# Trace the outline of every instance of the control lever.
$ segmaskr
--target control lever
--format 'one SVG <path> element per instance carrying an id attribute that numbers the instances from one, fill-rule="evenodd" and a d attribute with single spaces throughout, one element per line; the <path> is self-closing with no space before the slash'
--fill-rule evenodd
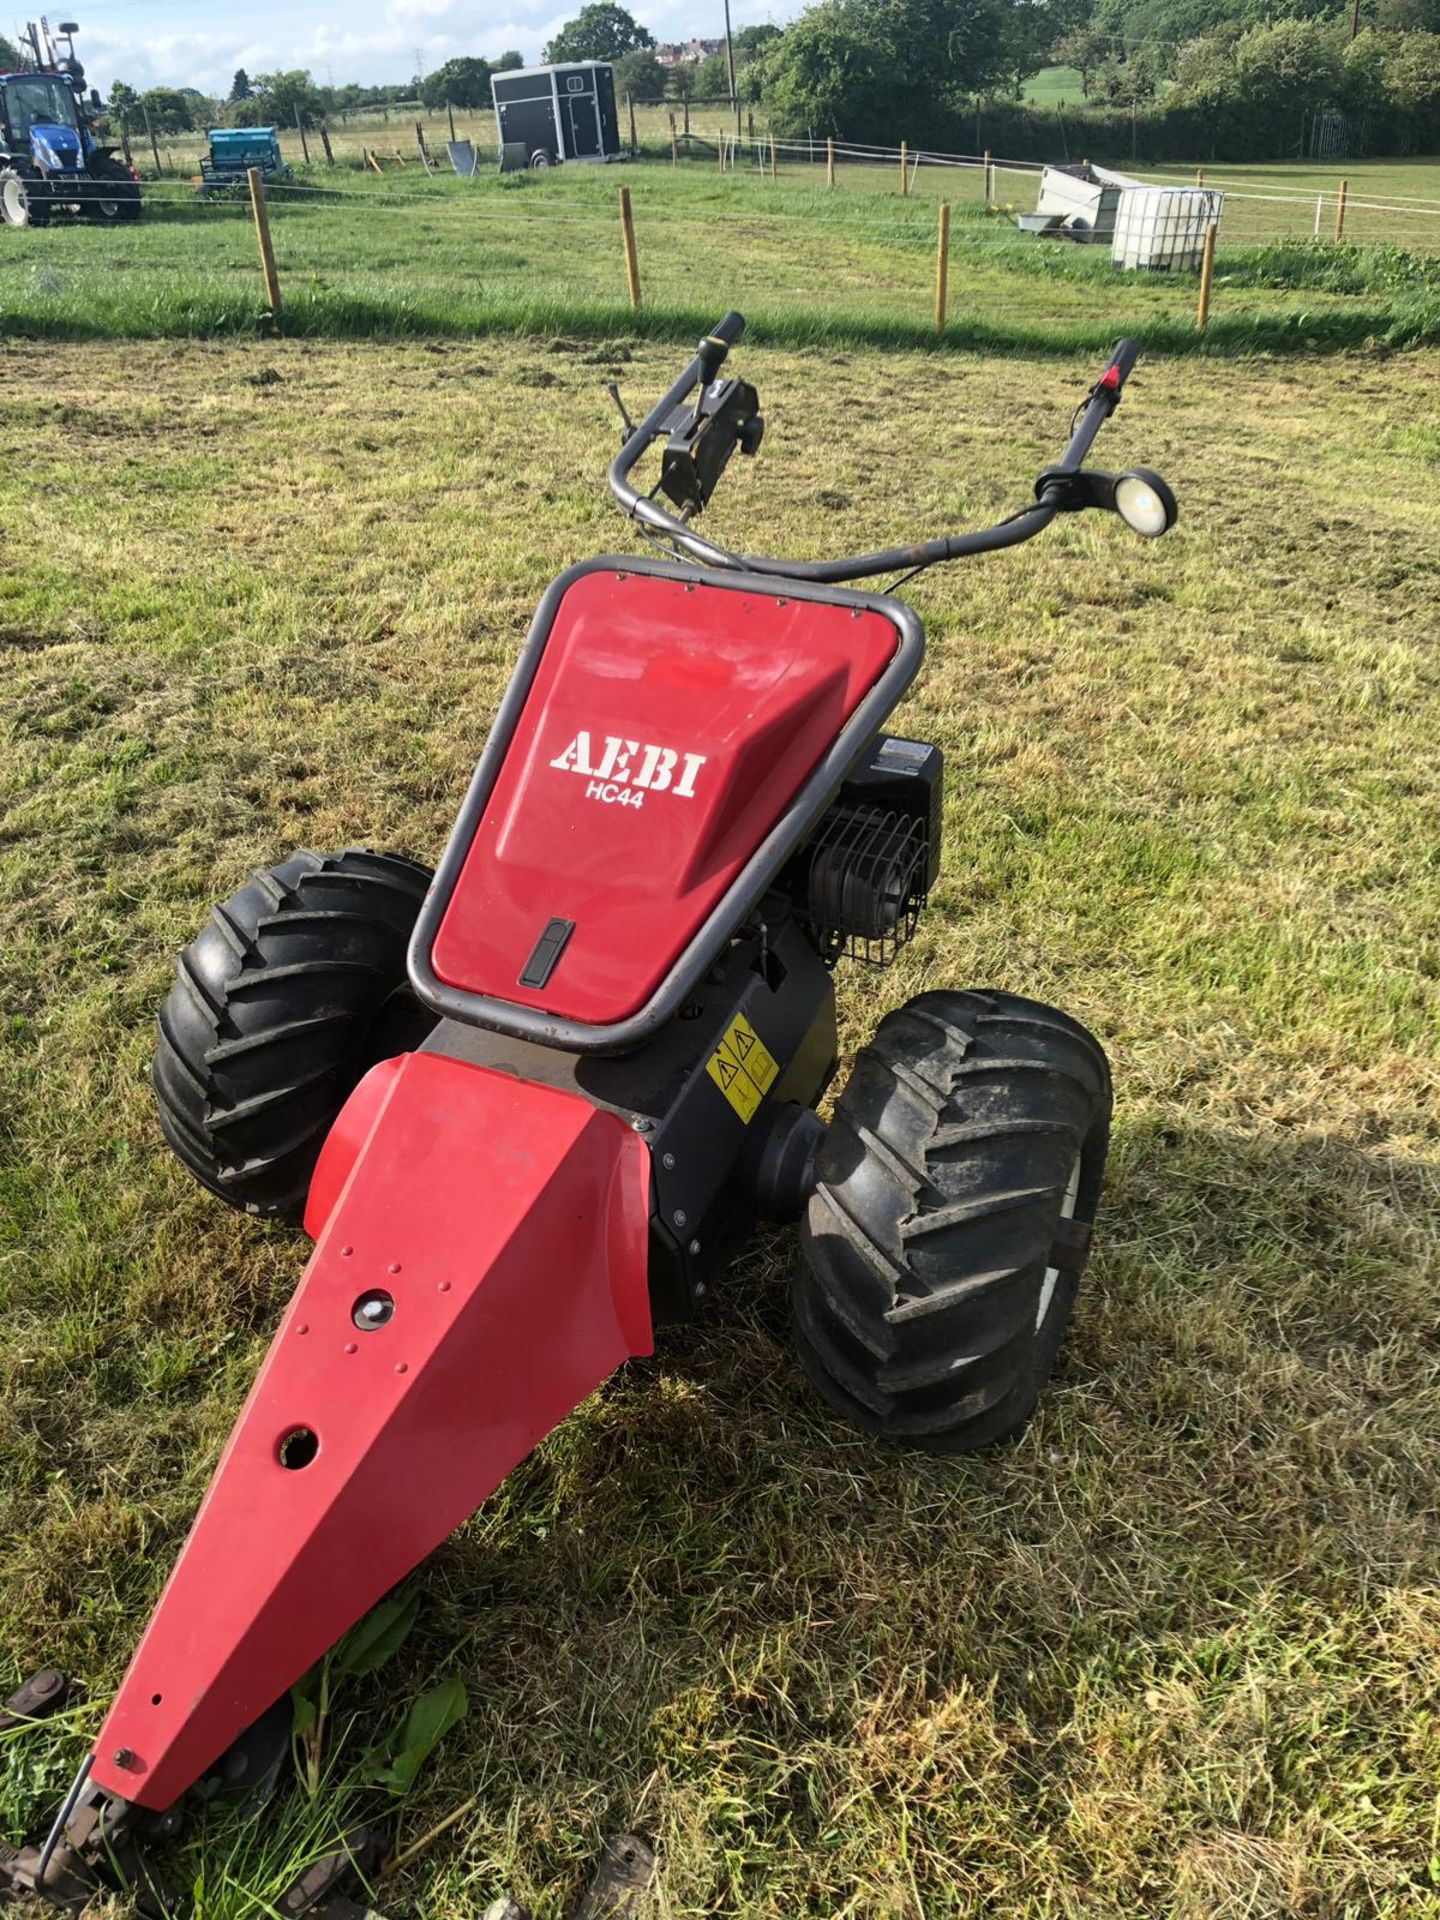
<path id="1" fill-rule="evenodd" d="M 678 406 L 665 424 L 668 437 L 662 456 L 660 488 L 686 520 L 705 508 L 736 446 L 748 457 L 758 450 L 765 429 L 756 390 L 748 383 L 735 379 L 715 379 L 700 389 L 693 412 L 687 405 Z"/>
<path id="2" fill-rule="evenodd" d="M 621 395 L 617 381 L 611 380 L 607 386 L 607 390 L 621 417 L 622 425 L 620 438 L 622 447 L 631 439 L 636 431 L 635 424 L 629 415 Z"/>
<path id="3" fill-rule="evenodd" d="M 698 342 L 697 350 L 698 390 L 700 394 L 714 381 L 724 363 L 729 351 L 728 342 L 710 335 Z M 697 413 L 699 403 L 697 398 Z"/>

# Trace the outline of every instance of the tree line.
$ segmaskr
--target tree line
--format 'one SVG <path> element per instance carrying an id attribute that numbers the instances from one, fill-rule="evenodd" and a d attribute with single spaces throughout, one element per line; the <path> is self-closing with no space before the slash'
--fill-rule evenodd
<path id="1" fill-rule="evenodd" d="M 423 77 L 382 85 L 320 86 L 306 69 L 249 75 L 244 68 L 236 70 L 229 94 L 223 99 L 193 89 L 157 87 L 140 93 L 119 79 L 112 84 L 107 99 L 108 114 L 133 129 L 148 121 L 156 133 L 171 134 L 221 125 L 293 127 L 298 121 L 309 129 L 351 113 L 413 105 L 419 99 L 427 109 L 488 107 L 492 103 L 490 75 L 524 65 L 521 53 L 511 50 L 492 61 L 476 57 L 455 58 Z"/>
<path id="2" fill-rule="evenodd" d="M 818 0 L 766 51 L 755 79 L 778 129 L 790 136 L 835 134 L 849 139 L 969 150 L 979 111 L 991 126 L 985 145 L 1023 158 L 1038 143 L 1049 158 L 1073 137 L 1084 151 L 1142 150 L 1154 157 L 1259 158 L 1301 153 L 1316 116 L 1328 109 L 1347 115 L 1352 151 L 1440 151 L 1440 0 L 1319 0 L 930 0 Z M 1038 69 L 1051 64 L 1078 69 L 1085 98 L 1082 110 L 1026 106 L 1025 83 Z"/>
<path id="3" fill-rule="evenodd" d="M 789 27 L 751 26 L 736 32 L 730 48 L 693 63 L 662 66 L 651 33 L 615 0 L 590 0 L 544 47 L 546 62 L 606 60 L 615 67 L 617 93 L 639 104 L 674 99 L 724 100 L 734 96 L 763 106 L 780 135 L 967 151 L 983 144 L 1012 158 L 1051 158 L 1071 148 L 1104 156 L 1128 146 L 1134 158 L 1248 159 L 1301 153 L 1318 114 L 1346 115 L 1351 151 L 1440 152 L 1440 0 L 978 0 L 813 0 Z M 111 88 L 110 107 L 123 115 L 148 113 L 157 133 L 214 123 L 289 125 L 419 99 L 431 110 L 490 106 L 492 74 L 524 64 L 518 51 L 493 59 L 464 55 L 400 86 L 321 88 L 303 71 L 237 75 L 223 104 L 189 90 Z M 1083 97 L 1079 106 L 1037 106 L 1026 99 L 1026 82 L 1048 64 L 1076 69 Z"/>
<path id="4" fill-rule="evenodd" d="M 1313 118 L 1331 108 L 1349 117 L 1351 144 L 1375 151 L 1440 151 L 1440 0 L 1255 0 L 816 0 L 788 28 L 746 28 L 733 37 L 737 97 L 765 104 L 771 124 L 783 135 L 971 151 L 977 120 L 991 129 L 985 144 L 1014 157 L 1046 157 L 1093 131 L 1089 152 L 1144 147 L 1152 157 L 1257 158 L 1301 152 Z M 658 63 L 651 34 L 612 0 L 593 0 L 546 47 L 546 58 L 613 60 L 618 91 L 636 101 L 729 97 L 729 62 L 723 53 L 667 70 Z M 1081 110 L 1027 105 L 1025 83 L 1048 64 L 1077 69 L 1084 98 Z"/>

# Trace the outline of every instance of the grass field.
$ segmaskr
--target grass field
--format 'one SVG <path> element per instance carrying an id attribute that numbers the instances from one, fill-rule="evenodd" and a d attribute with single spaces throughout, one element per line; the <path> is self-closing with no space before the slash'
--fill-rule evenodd
<path id="1" fill-rule="evenodd" d="M 935 185 L 941 169 L 921 170 L 924 191 L 905 199 L 882 169 L 841 169 L 848 191 L 826 192 L 823 167 L 788 166 L 774 182 L 752 168 L 728 174 L 700 164 L 565 169 L 504 179 L 320 173 L 275 185 L 269 193 L 288 332 L 362 337 L 561 328 L 605 337 L 639 328 L 681 340 L 714 320 L 696 287 L 718 287 L 769 339 L 910 345 L 934 342 Z M 248 205 L 237 199 L 199 201 L 182 182 L 159 182 L 142 222 L 110 230 L 58 221 L 48 229 L 7 233 L 0 254 L 0 305 L 9 332 L 64 338 L 255 332 L 263 296 Z M 1107 249 L 1032 240 L 982 203 L 979 173 L 952 169 L 942 174 L 954 201 L 947 343 L 1041 351 L 1099 350 L 1122 331 L 1139 335 L 1152 350 L 1195 350 L 1193 274 L 1125 274 L 1111 266 Z M 1225 227 L 1206 351 L 1295 350 L 1440 341 L 1440 255 L 1298 243 L 1280 254 L 1231 240 Z M 633 194 L 644 308 L 637 320 L 628 311 L 616 200 L 622 182 Z M 1034 176 L 1000 175 L 997 197 L 1033 206 Z"/>
<path id="2" fill-rule="evenodd" d="M 1059 105 L 1082 104 L 1085 98 L 1079 70 L 1070 67 L 1052 66 L 1037 71 L 1024 85 L 1024 98 L 1028 103 L 1036 105 Z"/>
<path id="3" fill-rule="evenodd" d="M 492 165 L 499 155 L 494 108 L 433 110 L 413 105 L 358 113 L 329 122 L 332 150 L 338 167 L 358 170 L 366 168 L 366 154 L 373 151 L 386 168 L 415 176 L 420 168 L 415 128 L 418 121 L 424 129 L 432 156 L 448 168 L 445 149 L 452 117 L 456 138 L 470 140 Z M 144 136 L 131 131 L 132 155 L 146 173 L 154 172 L 154 151 L 159 151 L 162 175 L 195 174 L 209 143 L 203 129 L 159 138 L 153 150 Z M 686 116 L 682 102 L 635 106 L 635 139 L 641 151 L 663 155 L 669 152 L 672 119 L 679 139 L 685 138 Z M 727 103 L 697 102 L 690 109 L 689 128 L 695 142 L 710 141 L 712 154 L 721 129 L 732 136 L 738 129 Z M 277 131 L 285 159 L 297 166 L 322 160 L 323 150 L 318 130 L 310 129 L 304 146 L 297 128 L 280 126 Z M 753 128 L 756 137 L 768 136 L 769 118 L 764 107 L 743 108 L 741 132 Z M 628 142 L 631 121 L 627 105 L 621 101 L 622 138 Z"/>
<path id="4" fill-rule="evenodd" d="M 1324 195 L 1323 233 L 1333 226 L 1335 194 L 1343 177 L 1355 203 L 1346 226 L 1363 242 L 1440 247 L 1440 156 L 1418 158 L 1205 164 L 1206 181 L 1235 191 L 1226 214 L 1226 232 L 1247 240 L 1308 237 L 1313 231 L 1315 196 Z M 415 141 L 415 111 L 394 110 L 388 120 L 369 114 L 332 127 L 332 145 L 340 172 L 364 170 L 366 150 L 375 151 L 392 180 L 418 186 L 422 178 Z M 713 166 L 720 139 L 735 134 L 733 119 L 719 104 L 695 104 L 690 115 L 691 145 L 685 146 L 683 109 L 669 105 L 636 108 L 636 136 L 646 157 L 663 162 L 669 155 L 671 118 L 675 121 L 680 154 Z M 983 190 L 978 165 L 962 169 L 923 161 L 914 177 L 914 190 L 931 198 L 979 201 Z M 898 161 L 843 160 L 838 185 L 867 193 L 895 193 L 898 188 Z M 1133 152 L 1127 150 L 1089 156 L 1146 178 L 1193 181 L 1196 167 L 1158 163 L 1141 148 Z M 781 179 L 813 182 L 823 173 L 824 141 L 820 136 L 811 152 L 803 143 L 780 143 L 778 157 Z M 206 142 L 198 133 L 161 142 L 162 180 L 195 174 Z M 1050 68 L 1034 76 L 1026 97 L 1038 104 L 1079 100 L 1079 75 L 1072 69 Z M 455 127 L 493 166 L 497 151 L 493 112 L 456 110 Z M 742 161 L 755 171 L 768 157 L 769 116 L 758 106 L 745 112 L 761 151 L 743 142 Z M 445 167 L 448 125 L 445 113 L 420 112 L 432 155 Z M 1033 204 L 1032 162 L 1008 177 L 1002 166 L 1006 156 L 997 150 L 999 190 L 1008 184 L 1024 205 Z M 303 168 L 299 135 L 281 128 L 281 149 L 296 168 Z M 320 166 L 319 137 L 310 136 L 315 181 L 334 178 L 334 171 Z M 151 174 L 154 164 L 143 142 L 135 147 L 137 161 Z M 976 147 L 988 144 L 981 113 Z M 1055 163 L 1081 157 L 1057 150 Z M 897 128 L 893 142 L 896 153 L 905 129 Z"/>
<path id="5" fill-rule="evenodd" d="M 1063 1369 L 1031 1434 L 1012 1451 L 959 1463 L 897 1457 L 838 1427 L 807 1394 L 785 1341 L 786 1237 L 738 1266 L 712 1316 L 598 1393 L 416 1577 L 421 1622 L 394 1666 L 344 1700 L 330 1760 L 338 1783 L 413 1691 L 456 1671 L 472 1702 L 402 1814 L 402 1843 L 473 1799 L 462 1819 L 383 1891 L 385 1912 L 467 1920 L 505 1886 L 562 1914 L 607 1830 L 636 1822 L 659 1836 L 663 1915 L 1110 1920 L 1434 1920 L 1438 1914 L 1440 1361 L 1435 1338 L 1440 940 L 1433 825 L 1440 802 L 1440 681 L 1432 639 L 1440 547 L 1440 355 L 1145 365 L 1106 441 L 1109 462 L 1151 461 L 1175 482 L 1185 518 L 1159 547 L 1086 519 L 1016 553 L 915 583 L 932 653 L 899 723 L 946 747 L 948 856 L 934 908 L 894 972 L 839 976 L 847 1052 L 886 1006 L 931 983 L 1003 983 L 1067 1005 L 1104 1037 L 1117 1073 L 1117 1134 L 1099 1241 Z M 412 343 L 9 344 L 0 365 L 8 560 L 0 586 L 0 965 L 7 1032 L 0 1073 L 0 1680 L 57 1659 L 90 1688 L 69 1725 L 0 1745 L 0 1815 L 11 1839 L 45 1816 L 97 1724 L 304 1255 L 295 1239 L 226 1214 L 163 1152 L 145 1081 L 153 1021 L 175 950 L 256 862 L 354 840 L 435 857 L 538 594 L 564 563 L 626 539 L 600 488 L 615 434 L 605 379 L 639 402 L 669 377 L 673 347 L 567 336 Z M 1024 501 L 1093 363 L 761 347 L 744 354 L 771 421 L 761 459 L 730 479 L 711 517 L 741 544 L 828 551 L 992 516 Z M 177 1861 L 212 1920 L 264 1912 L 285 1851 L 364 1799 L 330 1792 L 249 1825 L 217 1807 Z"/>

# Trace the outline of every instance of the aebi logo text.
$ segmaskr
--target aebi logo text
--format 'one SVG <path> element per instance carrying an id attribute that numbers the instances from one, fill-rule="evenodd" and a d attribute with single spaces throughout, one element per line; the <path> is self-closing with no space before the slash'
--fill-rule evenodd
<path id="1" fill-rule="evenodd" d="M 641 807 L 646 794 L 666 792 L 681 800 L 695 798 L 695 781 L 708 756 L 613 736 L 603 736 L 599 755 L 594 754 L 590 732 L 580 730 L 566 748 L 548 764 L 556 770 L 572 772 L 587 779 L 586 797 L 608 803 Z"/>

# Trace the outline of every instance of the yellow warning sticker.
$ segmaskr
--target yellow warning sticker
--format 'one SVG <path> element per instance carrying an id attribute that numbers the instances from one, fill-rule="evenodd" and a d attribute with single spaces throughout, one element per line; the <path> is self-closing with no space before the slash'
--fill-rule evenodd
<path id="1" fill-rule="evenodd" d="M 733 1022 L 707 1064 L 707 1071 L 743 1121 L 748 1124 L 778 1075 L 778 1065 L 746 1017 L 739 1015 Z"/>

